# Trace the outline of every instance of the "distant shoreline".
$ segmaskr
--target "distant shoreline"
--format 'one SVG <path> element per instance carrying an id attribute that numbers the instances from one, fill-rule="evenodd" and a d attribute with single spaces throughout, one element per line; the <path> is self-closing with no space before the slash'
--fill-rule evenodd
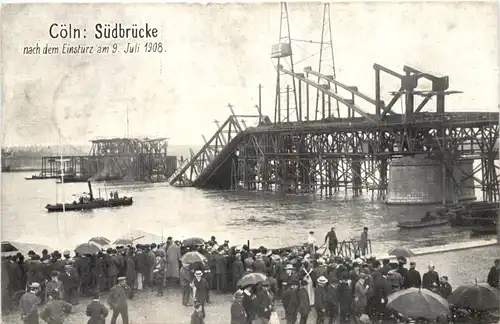
<path id="1" fill-rule="evenodd" d="M 14 169 L 11 169 L 7 171 L 2 171 L 2 173 L 13 173 L 30 172 L 41 172 L 41 169 L 39 168 L 18 168 Z"/>

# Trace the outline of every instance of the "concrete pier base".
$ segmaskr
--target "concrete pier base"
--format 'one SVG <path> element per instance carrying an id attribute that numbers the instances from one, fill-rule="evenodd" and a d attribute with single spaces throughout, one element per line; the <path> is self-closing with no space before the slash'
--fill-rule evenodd
<path id="1" fill-rule="evenodd" d="M 452 179 L 443 179 L 444 170 L 442 164 L 438 161 L 425 157 L 402 157 L 404 158 L 395 159 L 390 162 L 389 169 L 388 190 L 386 204 L 434 204 L 446 202 L 451 204 L 454 199 L 454 193 L 455 191 L 457 201 L 468 201 L 476 199 L 475 195 L 473 178 L 468 176 L 473 172 L 473 161 L 457 161 L 454 170 L 454 177 L 459 184 L 459 189 Z"/>

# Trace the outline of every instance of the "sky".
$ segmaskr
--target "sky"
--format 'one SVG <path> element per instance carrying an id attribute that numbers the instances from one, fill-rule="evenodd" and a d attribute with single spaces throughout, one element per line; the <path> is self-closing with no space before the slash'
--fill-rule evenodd
<path id="1" fill-rule="evenodd" d="M 280 7 L 277 3 L 255 4 L 17 4 L 2 5 L 2 144 L 6 146 L 16 145 L 53 144 L 59 141 L 58 130 L 64 144 L 83 144 L 95 138 L 127 136 L 127 110 L 129 118 L 128 135 L 135 137 L 169 137 L 171 145 L 188 145 L 202 143 L 201 133 L 209 138 L 216 129 L 214 120 L 224 121 L 230 113 L 227 104 L 232 104 L 237 114 L 256 114 L 259 83 L 263 86 L 263 113 L 273 117 L 276 73 L 270 54 L 272 45 L 279 42 Z M 405 64 L 423 71 L 450 78 L 450 89 L 465 92 L 446 98 L 449 111 L 498 111 L 498 27 L 496 2 L 352 3 L 331 3 L 330 17 L 337 75 L 338 80 L 349 85 L 355 85 L 364 93 L 374 97 L 374 79 L 373 64 L 378 63 L 399 72 Z M 62 55 L 22 55 L 23 47 L 36 44 L 110 45 L 114 42 L 89 38 L 82 40 L 53 40 L 48 37 L 48 28 L 53 22 L 68 23 L 91 30 L 96 23 L 120 22 L 124 25 L 147 23 L 159 29 L 159 39 L 166 49 L 165 53 Z M 288 4 L 292 39 L 320 41 L 323 4 Z M 307 65 L 318 66 L 319 45 L 294 41 L 295 70 L 300 71 Z M 387 103 L 390 99 L 389 93 L 399 87 L 393 79 L 383 79 L 382 93 Z M 116 41 L 122 47 L 129 41 Z M 313 54 L 311 59 L 303 60 Z"/>

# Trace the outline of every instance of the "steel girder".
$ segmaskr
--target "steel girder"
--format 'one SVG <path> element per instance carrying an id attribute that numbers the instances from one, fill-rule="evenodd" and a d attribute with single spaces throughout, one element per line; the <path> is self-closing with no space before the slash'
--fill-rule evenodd
<path id="1" fill-rule="evenodd" d="M 456 169 L 467 174 L 465 178 L 472 177 L 484 193 L 484 200 L 498 200 L 498 173 L 494 161 L 499 154 L 495 145 L 498 139 L 498 124 L 487 123 L 463 127 L 463 123 L 451 124 L 438 128 L 432 123 L 427 125 L 417 124 L 388 128 L 383 127 L 379 130 L 368 129 L 338 130 L 333 129 L 313 132 L 300 129 L 249 134 L 244 137 L 236 148 L 237 162 L 233 163 L 232 174 L 232 189 L 271 190 L 302 192 L 318 192 L 330 195 L 337 191 L 350 192 L 354 195 L 358 195 L 365 191 L 379 198 L 385 196 L 387 189 L 387 167 L 392 158 L 403 156 L 426 155 L 434 158 L 442 163 L 448 176 L 448 181 L 452 181 L 455 193 L 460 193 L 465 183 L 464 178 L 455 179 Z M 471 172 L 462 169 L 457 161 L 464 159 L 481 161 Z"/>
<path id="2" fill-rule="evenodd" d="M 230 115 L 221 125 L 218 125 L 218 129 L 208 141 L 204 137 L 205 144 L 197 154 L 191 153 L 191 158 L 181 161 L 181 165 L 167 181 L 171 185 L 189 186 L 198 179 L 203 172 L 212 165 L 214 161 L 222 151 L 239 133 L 243 131 L 242 126 L 234 115 Z"/>

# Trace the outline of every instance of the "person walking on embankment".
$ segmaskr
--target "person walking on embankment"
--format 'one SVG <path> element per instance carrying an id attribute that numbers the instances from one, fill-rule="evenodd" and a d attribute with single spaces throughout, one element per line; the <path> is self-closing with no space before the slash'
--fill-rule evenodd
<path id="1" fill-rule="evenodd" d="M 117 319 L 119 315 L 121 315 L 123 324 L 128 324 L 128 307 L 127 300 L 131 293 L 131 289 L 125 282 L 126 278 L 121 276 L 118 280 L 118 284 L 113 287 L 110 292 L 108 299 L 108 303 L 113 311 L 111 319 L 111 324 L 115 324 Z"/>

